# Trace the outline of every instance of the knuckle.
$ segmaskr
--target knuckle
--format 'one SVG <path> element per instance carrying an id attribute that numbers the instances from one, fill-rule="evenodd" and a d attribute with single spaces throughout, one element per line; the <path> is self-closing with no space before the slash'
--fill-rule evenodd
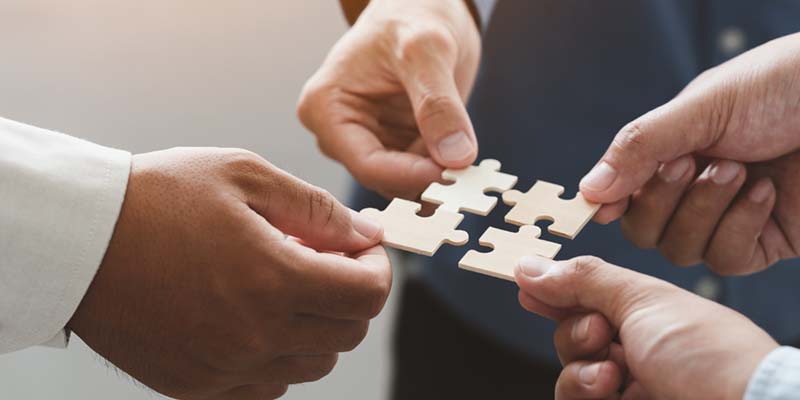
<path id="1" fill-rule="evenodd" d="M 274 384 L 276 385 L 271 385 L 264 391 L 263 396 L 268 399 L 276 399 L 281 397 L 287 393 L 288 389 L 288 385 L 284 384 Z"/>
<path id="2" fill-rule="evenodd" d="M 258 334 L 254 332 L 245 331 L 249 333 L 240 334 L 240 337 L 233 342 L 230 350 L 225 358 L 226 364 L 233 366 L 248 362 L 251 359 L 260 357 L 265 354 L 269 353 L 270 345 L 265 335 Z"/>
<path id="3" fill-rule="evenodd" d="M 315 361 L 310 364 L 305 372 L 306 376 L 305 382 L 309 382 L 318 381 L 331 373 L 337 364 L 338 358 L 338 354 L 329 354 L 331 355 L 320 356 Z"/>
<path id="4" fill-rule="evenodd" d="M 382 310 L 389 295 L 391 288 L 391 281 L 382 275 L 375 274 L 370 283 L 367 289 L 365 298 L 363 302 L 367 319 L 372 319 L 378 316 Z"/>
<path id="5" fill-rule="evenodd" d="M 342 334 L 342 343 L 340 351 L 347 352 L 354 350 L 366 337 L 368 333 L 369 323 L 370 322 L 364 321 L 358 322 L 352 327 Z"/>
<path id="6" fill-rule="evenodd" d="M 420 57 L 431 55 L 452 55 L 456 46 L 455 38 L 446 28 L 436 25 L 429 25 L 412 28 L 405 26 L 398 27 L 399 33 L 399 57 L 401 62 L 406 63 L 416 63 Z"/>
<path id="7" fill-rule="evenodd" d="M 656 239 L 642 231 L 636 221 L 628 217 L 623 217 L 620 223 L 620 227 L 624 238 L 639 248 L 644 249 L 652 249 L 656 247 L 657 243 L 657 239 Z"/>
<path id="8" fill-rule="evenodd" d="M 671 263 L 677 266 L 682 267 L 688 267 L 696 264 L 700 262 L 701 260 L 685 251 L 680 250 L 676 249 L 673 245 L 669 244 L 661 244 L 659 248 L 660 253 Z"/>
<path id="9" fill-rule="evenodd" d="M 645 149 L 647 143 L 646 136 L 646 132 L 640 121 L 636 120 L 625 125 L 615 137 L 612 142 L 612 146 L 620 150 L 634 154 L 640 154 L 641 150 Z"/>
<path id="10" fill-rule="evenodd" d="M 569 267 L 569 273 L 574 276 L 578 277 L 591 276 L 606 263 L 604 260 L 595 256 L 579 256 L 581 257 L 576 257 L 570 260 Z"/>
<path id="11" fill-rule="evenodd" d="M 309 205 L 309 215 L 308 220 L 312 222 L 320 224 L 324 227 L 331 223 L 338 203 L 331 193 L 324 189 L 312 186 L 307 194 Z"/>
<path id="12" fill-rule="evenodd" d="M 428 92 L 422 96 L 417 117 L 420 125 L 424 126 L 427 122 L 447 113 L 451 110 L 456 109 L 459 105 L 459 101 L 445 94 Z"/>
<path id="13" fill-rule="evenodd" d="M 253 152 L 242 149 L 229 149 L 224 157 L 224 169 L 239 181 L 243 182 L 253 182 L 257 180 L 263 180 L 263 178 L 270 168 L 270 164 L 265 159 Z"/>

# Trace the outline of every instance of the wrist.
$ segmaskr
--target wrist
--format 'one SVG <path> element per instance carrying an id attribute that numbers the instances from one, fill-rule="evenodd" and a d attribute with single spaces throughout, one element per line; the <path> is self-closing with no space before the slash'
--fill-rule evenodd
<path id="1" fill-rule="evenodd" d="M 745 354 L 740 354 L 737 358 L 739 362 L 732 379 L 728 386 L 731 390 L 725 398 L 731 400 L 741 400 L 745 399 L 750 383 L 756 376 L 762 364 L 779 346 L 773 339 L 769 338 L 758 344 L 754 344 Z"/>

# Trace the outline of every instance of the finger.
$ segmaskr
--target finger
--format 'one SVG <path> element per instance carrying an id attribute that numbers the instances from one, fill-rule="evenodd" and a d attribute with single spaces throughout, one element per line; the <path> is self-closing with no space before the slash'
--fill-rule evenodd
<path id="1" fill-rule="evenodd" d="M 740 196 L 725 214 L 719 224 L 708 248 L 706 256 L 706 264 L 713 270 L 724 275 L 753 273 L 765 268 L 773 262 L 769 258 L 761 238 L 775 204 L 776 196 L 775 188 L 770 178 L 762 178 L 746 192 L 746 195 Z"/>
<path id="2" fill-rule="evenodd" d="M 377 246 L 358 254 L 348 257 L 327 253 L 320 253 L 294 242 L 288 241 L 281 254 L 281 264 L 289 266 L 294 275 L 288 278 L 299 285 L 293 292 L 296 312 L 336 319 L 368 320 L 378 315 L 386 301 L 391 287 L 392 273 L 388 256 L 384 248 Z"/>
<path id="3" fill-rule="evenodd" d="M 248 385 L 235 388 L 215 397 L 214 400 L 261 400 L 276 399 L 284 395 L 288 390 L 288 385 L 284 384 L 259 384 L 257 385 Z"/>
<path id="4" fill-rule="evenodd" d="M 607 360 L 614 362 L 620 370 L 620 373 L 623 378 L 623 383 L 630 379 L 628 366 L 626 361 L 624 349 L 621 344 L 614 342 L 613 341 L 609 348 Z"/>
<path id="5" fill-rule="evenodd" d="M 647 306 L 647 299 L 663 295 L 667 290 L 680 290 L 671 285 L 652 277 L 607 263 L 595 257 L 578 257 L 564 261 L 556 261 L 540 257 L 523 257 L 515 273 L 516 281 L 522 291 L 546 305 L 563 310 L 592 310 L 603 314 L 612 326 L 618 328 L 627 317 L 641 307 Z"/>
<path id="6" fill-rule="evenodd" d="M 519 303 L 525 310 L 552 320 L 561 320 L 567 317 L 569 314 L 563 310 L 547 305 L 521 290 L 520 289 L 518 296 Z"/>
<path id="7" fill-rule="evenodd" d="M 611 361 L 592 362 L 588 361 L 577 361 L 567 365 L 561 373 L 555 386 L 555 396 L 556 400 L 605 399 L 613 397 L 618 391 L 622 382 L 622 376 L 617 366 Z"/>
<path id="8" fill-rule="evenodd" d="M 609 353 L 614 333 L 612 328 L 601 314 L 594 313 L 586 315 L 579 315 L 560 322 L 554 334 L 554 341 L 557 352 L 563 366 L 577 360 L 605 360 Z"/>
<path id="9" fill-rule="evenodd" d="M 474 130 L 454 78 L 457 57 L 451 46 L 452 36 L 446 29 L 434 29 L 424 32 L 414 32 L 403 39 L 398 67 L 400 81 L 408 93 L 419 130 L 433 159 L 441 165 L 450 168 L 461 168 L 472 164 L 477 156 L 478 148 Z"/>
<path id="10" fill-rule="evenodd" d="M 627 197 L 614 203 L 603 205 L 598 211 L 593 218 L 594 221 L 600 224 L 606 225 L 616 220 L 626 213 L 629 206 L 630 199 Z"/>
<path id="11" fill-rule="evenodd" d="M 638 381 L 633 381 L 624 391 L 621 400 L 649 400 L 653 398 L 648 393 L 645 389 Z"/>
<path id="12" fill-rule="evenodd" d="M 252 209 L 262 216 L 272 225 L 286 234 L 298 237 L 311 246 L 318 249 L 351 252 L 359 251 L 374 246 L 382 240 L 383 228 L 376 222 L 345 207 L 327 191 L 307 183 L 276 168 L 270 168 L 268 172 L 256 180 L 256 184 L 248 188 L 248 203 Z"/>
<path id="13" fill-rule="evenodd" d="M 324 128 L 332 130 L 331 134 L 320 135 L 320 146 L 324 153 L 343 163 L 356 180 L 370 189 L 389 194 L 393 197 L 400 197 L 412 200 L 425 190 L 430 183 L 440 179 L 443 169 L 430 158 L 420 155 L 413 151 L 398 151 L 386 149 L 374 134 L 361 125 L 353 123 Z"/>
<path id="14" fill-rule="evenodd" d="M 673 263 L 680 266 L 690 266 L 702 262 L 705 251 L 719 222 L 745 181 L 746 173 L 744 166 L 738 162 L 723 160 L 713 162 L 708 167 L 692 185 L 684 196 L 669 222 L 660 240 L 659 249 L 664 256 Z"/>
<path id="15" fill-rule="evenodd" d="M 308 355 L 349 352 L 356 348 L 367 335 L 369 322 L 365 320 L 338 320 L 311 316 L 297 315 L 290 321 L 281 348 L 277 349 L 278 354 L 285 356 Z"/>
<path id="16" fill-rule="evenodd" d="M 632 196 L 631 204 L 621 221 L 621 228 L 624 236 L 639 248 L 648 249 L 656 247 L 668 223 L 695 174 L 694 159 L 687 155 L 672 162 L 662 165 L 659 169 L 659 173 L 652 179 L 639 191 Z"/>
<path id="17" fill-rule="evenodd" d="M 651 179 L 660 165 L 680 157 L 710 147 L 718 135 L 720 127 L 716 124 L 720 118 L 724 119 L 728 117 L 728 111 L 707 95 L 694 95 L 690 92 L 680 95 L 668 103 L 640 117 L 628 124 L 617 134 L 609 148 L 599 162 L 583 179 L 580 185 L 581 191 L 588 200 L 600 203 L 611 203 L 630 195 L 640 188 Z"/>
<path id="18" fill-rule="evenodd" d="M 254 375 L 254 380 L 260 382 L 278 384 L 294 384 L 318 381 L 332 372 L 338 360 L 338 354 L 331 354 L 300 356 L 287 356 L 278 358 L 274 360 Z"/>

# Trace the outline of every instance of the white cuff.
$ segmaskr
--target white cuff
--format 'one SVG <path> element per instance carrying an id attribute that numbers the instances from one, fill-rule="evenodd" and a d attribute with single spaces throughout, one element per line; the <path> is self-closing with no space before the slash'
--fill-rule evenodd
<path id="1" fill-rule="evenodd" d="M 130 153 L 101 146 L 69 136 L 5 120 L 0 118 L 0 278 L 0 354 L 58 339 L 66 344 L 66 334 L 62 330 L 73 315 L 100 265 L 113 232 L 124 197 L 130 171 L 131 157 Z"/>
<path id="2" fill-rule="evenodd" d="M 759 365 L 749 383 L 743 400 L 795 400 L 800 399 L 800 350 L 789 347 L 780 347 L 769 353 Z"/>

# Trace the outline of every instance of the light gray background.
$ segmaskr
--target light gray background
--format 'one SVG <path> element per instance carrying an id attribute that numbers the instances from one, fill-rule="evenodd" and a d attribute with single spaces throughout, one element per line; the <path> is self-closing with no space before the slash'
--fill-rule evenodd
<path id="1" fill-rule="evenodd" d="M 318 153 L 312 136 L 297 122 L 294 108 L 301 86 L 322 61 L 328 49 L 347 28 L 336 0 L 70 0 L 0 0 L 0 116 L 71 134 L 137 153 L 177 146 L 219 146 L 248 148 L 301 178 L 326 188 L 343 200 L 347 196 L 347 172 Z M 77 338 L 67 350 L 34 348 L 0 357 L 0 398 L 17 400 L 36 399 L 148 399 L 156 397 L 111 370 Z M 367 339 L 355 352 L 343 355 L 333 373 L 320 382 L 292 387 L 285 399 L 375 399 L 384 397 L 389 369 L 388 347 L 394 300 L 390 299 L 386 311 L 373 323 Z"/>

